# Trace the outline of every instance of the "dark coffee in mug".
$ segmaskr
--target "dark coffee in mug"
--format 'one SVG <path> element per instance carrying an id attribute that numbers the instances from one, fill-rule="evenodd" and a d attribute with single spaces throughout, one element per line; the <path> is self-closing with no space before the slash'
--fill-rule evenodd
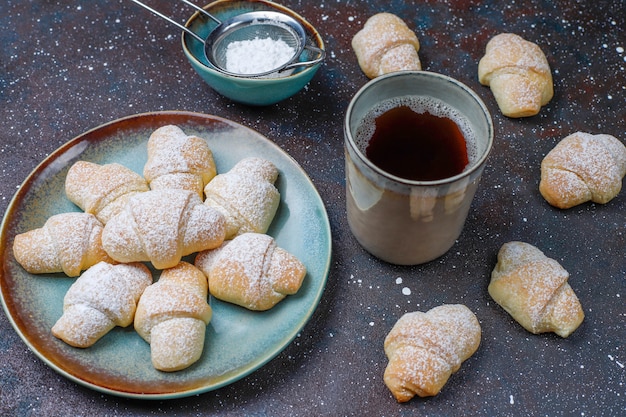
<path id="1" fill-rule="evenodd" d="M 467 121 L 449 106 L 431 97 L 407 96 L 392 99 L 381 103 L 371 110 L 357 129 L 356 140 L 361 150 L 372 163 L 388 173 L 401 178 L 416 181 L 434 181 L 452 177 L 463 172 L 474 155 L 473 134 Z"/>

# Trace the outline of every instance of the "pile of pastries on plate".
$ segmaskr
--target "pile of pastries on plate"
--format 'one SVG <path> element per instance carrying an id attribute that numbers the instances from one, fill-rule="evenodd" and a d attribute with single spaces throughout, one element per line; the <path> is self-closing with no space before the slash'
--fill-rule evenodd
<path id="1" fill-rule="evenodd" d="M 212 315 L 207 295 L 255 311 L 267 310 L 299 290 L 306 275 L 306 268 L 298 258 L 277 245 L 273 238 L 266 233 L 278 209 L 281 196 L 274 184 L 280 172 L 271 161 L 255 157 L 244 158 L 227 172 L 217 173 L 212 153 L 205 139 L 188 135 L 176 125 L 166 125 L 150 134 L 147 146 L 148 158 L 141 175 L 118 163 L 100 164 L 80 160 L 71 166 L 65 179 L 65 195 L 83 211 L 57 214 L 50 217 L 42 227 L 19 234 L 14 238 L 13 251 L 16 259 L 27 272 L 34 274 L 64 273 L 77 278 L 63 298 L 63 313 L 52 328 L 52 334 L 72 346 L 83 348 L 91 346 L 116 326 L 126 327 L 133 324 L 138 334 L 150 344 L 152 365 L 161 371 L 177 371 L 188 367 L 199 359 L 204 347 L 206 329 Z M 183 257 L 196 254 L 194 264 L 184 261 Z M 160 276 L 156 280 L 146 263 L 151 264 Z"/>
<path id="2" fill-rule="evenodd" d="M 405 402 L 417 395 L 422 397 L 437 395 L 448 379 L 480 346 L 481 328 L 474 314 L 464 305 L 443 305 L 426 312 L 407 313 L 398 320 L 384 341 L 384 349 L 389 361 L 384 376 L 384 381 L 398 402 Z M 566 338 L 583 322 L 584 314 L 579 301 L 568 283 L 569 274 L 559 263 L 532 245 L 522 242 L 508 242 L 501 247 L 488 289 L 490 296 L 527 330 L 533 333 L 553 332 Z M 626 169 L 626 147 L 612 135 L 576 132 L 563 139 L 546 155 L 541 164 L 540 193 L 550 205 L 564 210 L 588 201 L 606 204 L 620 192 Z M 485 53 L 478 63 L 478 78 L 480 83 L 490 88 L 503 115 L 512 118 L 530 117 L 537 114 L 553 98 L 553 81 L 548 61 L 539 46 L 515 34 L 502 33 L 495 36 L 487 43 Z M 362 70 L 370 78 L 401 70 L 423 70 L 418 54 L 420 45 L 417 37 L 401 18 L 389 13 L 381 13 L 371 16 L 352 40 L 352 46 Z"/>

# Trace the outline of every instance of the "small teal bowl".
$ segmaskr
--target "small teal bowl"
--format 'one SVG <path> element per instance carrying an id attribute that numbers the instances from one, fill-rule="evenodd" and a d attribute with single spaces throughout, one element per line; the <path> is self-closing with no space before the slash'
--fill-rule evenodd
<path id="1" fill-rule="evenodd" d="M 194 69 L 206 83 L 218 93 L 234 101 L 248 105 L 263 106 L 275 104 L 298 93 L 314 77 L 322 62 L 310 66 L 298 68 L 288 76 L 272 78 L 252 78 L 232 76 L 220 72 L 207 60 L 204 50 L 204 44 L 189 34 L 184 32 L 182 36 L 182 46 L 185 54 Z M 293 11 L 285 7 L 269 1 L 259 0 L 238 1 L 226 0 L 218 0 L 204 7 L 204 9 L 221 21 L 224 22 L 236 15 L 256 11 L 275 11 L 283 13 L 297 20 L 304 27 L 307 37 L 307 42 L 324 51 L 324 43 L 316 29 L 302 17 Z M 185 26 L 205 40 L 217 24 L 197 12 L 187 22 Z M 315 59 L 310 51 L 305 49 L 300 57 L 300 61 L 307 61 Z"/>

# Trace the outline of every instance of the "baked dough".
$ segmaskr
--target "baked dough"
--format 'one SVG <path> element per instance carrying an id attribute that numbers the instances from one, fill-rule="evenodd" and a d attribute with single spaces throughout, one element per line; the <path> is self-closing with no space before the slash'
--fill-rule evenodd
<path id="1" fill-rule="evenodd" d="M 577 329 L 584 319 L 584 314 L 580 303 L 574 292 L 568 283 L 569 274 L 556 260 L 549 258 L 535 246 L 522 242 L 513 241 L 503 245 L 498 254 L 498 261 L 492 273 L 488 291 L 492 298 L 520 324 L 528 331 L 535 334 L 547 332 L 553 332 L 564 338 L 569 336 L 573 331 Z"/>
<path id="2" fill-rule="evenodd" d="M 352 46 L 362 70 L 371 79 L 387 73 L 405 70 L 422 70 L 421 64 L 418 54 L 420 45 L 416 34 L 410 30 L 403 20 L 391 13 L 378 13 L 369 18 L 362 29 L 352 38 Z"/>
<path id="3" fill-rule="evenodd" d="M 277 246 L 273 238 L 265 234 L 245 233 L 230 241 L 226 241 L 220 248 L 199 253 L 194 264 L 208 276 L 210 294 L 220 300 L 239 305 L 248 309 L 260 311 L 270 309 L 287 296 L 295 294 L 301 286 L 306 273 L 306 268 L 296 257 L 285 250 Z"/>
<path id="4" fill-rule="evenodd" d="M 93 214 L 104 224 L 123 209 L 129 198 L 138 193 L 144 192 L 149 190 L 148 184 L 143 177 L 123 165 L 115 163 L 101 165 L 86 161 L 77 161 L 70 168 L 67 174 L 65 184 L 65 191 L 68 198 L 85 212 Z"/>
<path id="5" fill-rule="evenodd" d="M 197 193 L 199 197 L 203 198 L 203 188 L 216 174 L 216 168 L 212 153 L 206 141 L 199 137 L 185 134 L 183 130 L 174 125 L 168 125 L 155 130 L 151 135 L 148 141 L 148 160 L 144 167 L 143 173 L 151 189 L 171 188 L 188 190 Z"/>
<path id="6" fill-rule="evenodd" d="M 479 62 L 478 75 L 480 83 L 490 87 L 500 109 L 505 116 L 516 118 L 532 116 L 538 114 L 542 106 L 546 105 L 553 96 L 553 82 L 550 68 L 547 59 L 539 46 L 515 34 L 503 33 L 492 38 L 486 45 L 486 53 Z"/>
<path id="7" fill-rule="evenodd" d="M 138 300 L 143 292 L 152 282 L 151 273 L 145 265 L 139 263 L 112 265 L 105 262 L 100 262 L 87 270 L 73 283 L 64 297 L 63 306 L 63 314 L 52 328 L 52 334 L 72 346 L 83 348 L 91 346 L 116 326 L 126 327 L 133 323 Z"/>
<path id="8" fill-rule="evenodd" d="M 114 262 L 103 249 L 101 239 L 103 227 L 93 214 L 78 212 L 55 214 L 47 220 L 42 227 L 14 236 L 13 251 L 16 261 L 28 272 L 32 274 L 55 273 L 62 272 L 71 277 L 76 277 L 83 271 L 101 261 Z"/>
<path id="9" fill-rule="evenodd" d="M 384 373 L 384 382 L 398 402 L 407 402 L 416 395 L 421 397 L 434 396 L 439 393 L 452 374 L 459 370 L 462 363 L 474 354 L 480 345 L 481 333 L 480 325 L 476 317 L 466 306 L 458 304 L 446 304 L 434 308 L 425 313 L 418 311 L 404 314 L 396 323 L 385 339 L 384 349 L 389 361 Z"/>
<path id="10" fill-rule="evenodd" d="M 200 251 L 218 247 L 224 241 L 224 218 L 218 211 L 203 204 L 198 195 L 190 191 L 175 189 L 160 189 L 139 194 L 130 199 L 124 210 L 110 220 L 103 229 L 102 244 L 109 256 L 119 262 L 137 262 L 150 261 L 156 269 L 164 269 L 176 266 L 184 256 Z"/>
<path id="11" fill-rule="evenodd" d="M 560 141 L 544 158 L 541 164 L 541 180 L 539 186 L 539 191 L 549 204 L 562 209 L 570 208 L 588 201 L 603 204 L 608 202 L 618 195 L 622 187 L 622 180 L 626 173 L 626 147 L 616 138 L 610 135 L 602 134 L 594 135 L 582 132 L 576 132 Z"/>
<path id="12" fill-rule="evenodd" d="M 212 311 L 207 301 L 208 291 L 207 280 L 203 273 L 189 263 L 182 262 L 173 268 L 164 270 L 157 282 L 146 289 L 139 301 L 135 318 L 134 326 L 139 335 L 150 344 L 152 365 L 157 369 L 162 371 L 171 372 L 187 368 L 197 361 L 203 353 L 205 340 L 206 328 L 212 317 Z"/>
<path id="13" fill-rule="evenodd" d="M 228 172 L 217 175 L 205 188 L 205 204 L 218 210 L 224 215 L 226 223 L 225 239 L 229 240 L 240 234 L 249 232 L 258 233 L 265 233 L 269 228 L 277 210 L 280 200 L 280 194 L 274 184 L 278 176 L 278 170 L 272 162 L 261 158 L 250 157 L 241 160 Z"/>

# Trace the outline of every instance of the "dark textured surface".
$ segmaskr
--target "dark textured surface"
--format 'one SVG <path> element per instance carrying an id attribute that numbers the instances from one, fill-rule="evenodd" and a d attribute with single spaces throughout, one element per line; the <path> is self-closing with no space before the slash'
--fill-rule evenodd
<path id="1" fill-rule="evenodd" d="M 369 415 L 488 415 L 613 416 L 626 414 L 626 258 L 626 192 L 605 205 L 586 204 L 563 212 L 547 205 L 538 193 L 539 165 L 544 155 L 562 138 L 578 130 L 611 134 L 626 141 L 626 4 L 622 1 L 536 1 L 532 2 L 462 1 L 363 1 L 281 2 L 301 13 L 318 28 L 327 45 L 328 59 L 308 87 L 296 96 L 271 107 L 255 108 L 238 105 L 213 93 L 192 70 L 181 52 L 179 31 L 128 1 L 89 2 L 5 0 L 0 6 L 0 112 L 0 209 L 3 213 L 18 186 L 41 160 L 63 143 L 86 130 L 128 114 L 160 110 L 186 110 L 222 116 L 259 131 L 293 156 L 305 168 L 326 203 L 333 234 L 333 260 L 326 291 L 314 317 L 290 346 L 266 366 L 230 386 L 195 397 L 166 401 L 137 401 L 103 395 L 77 385 L 56 374 L 28 350 L 3 314 L 0 319 L 0 414 L 10 416 L 70 415 L 253 415 L 258 416 Z M 345 215 L 342 121 L 350 98 L 365 82 L 349 42 L 370 15 L 382 11 L 398 13 L 416 32 L 422 45 L 420 54 L 424 68 L 458 78 L 478 92 L 493 113 L 496 142 L 465 229 L 454 248 L 438 260 L 418 267 L 395 267 L 375 260 L 359 247 L 349 232 Z M 426 310 L 443 303 L 464 303 L 479 317 L 483 332 L 481 347 L 449 381 L 440 395 L 398 406 L 383 383 L 382 375 L 387 362 L 381 344 L 397 318 L 407 311 Z M 581 300 L 587 319 L 569 339 L 527 333 L 489 298 L 486 289 L 499 247 L 509 240 L 522 240 L 537 246 L 571 272 L 570 283 Z M 501 32 L 514 32 L 539 44 L 549 59 L 555 82 L 555 97 L 536 117 L 516 121 L 502 117 L 489 90 L 477 83 L 477 64 L 490 37 Z M 192 12 L 173 1 L 154 0 L 150 3 L 183 22 Z"/>

